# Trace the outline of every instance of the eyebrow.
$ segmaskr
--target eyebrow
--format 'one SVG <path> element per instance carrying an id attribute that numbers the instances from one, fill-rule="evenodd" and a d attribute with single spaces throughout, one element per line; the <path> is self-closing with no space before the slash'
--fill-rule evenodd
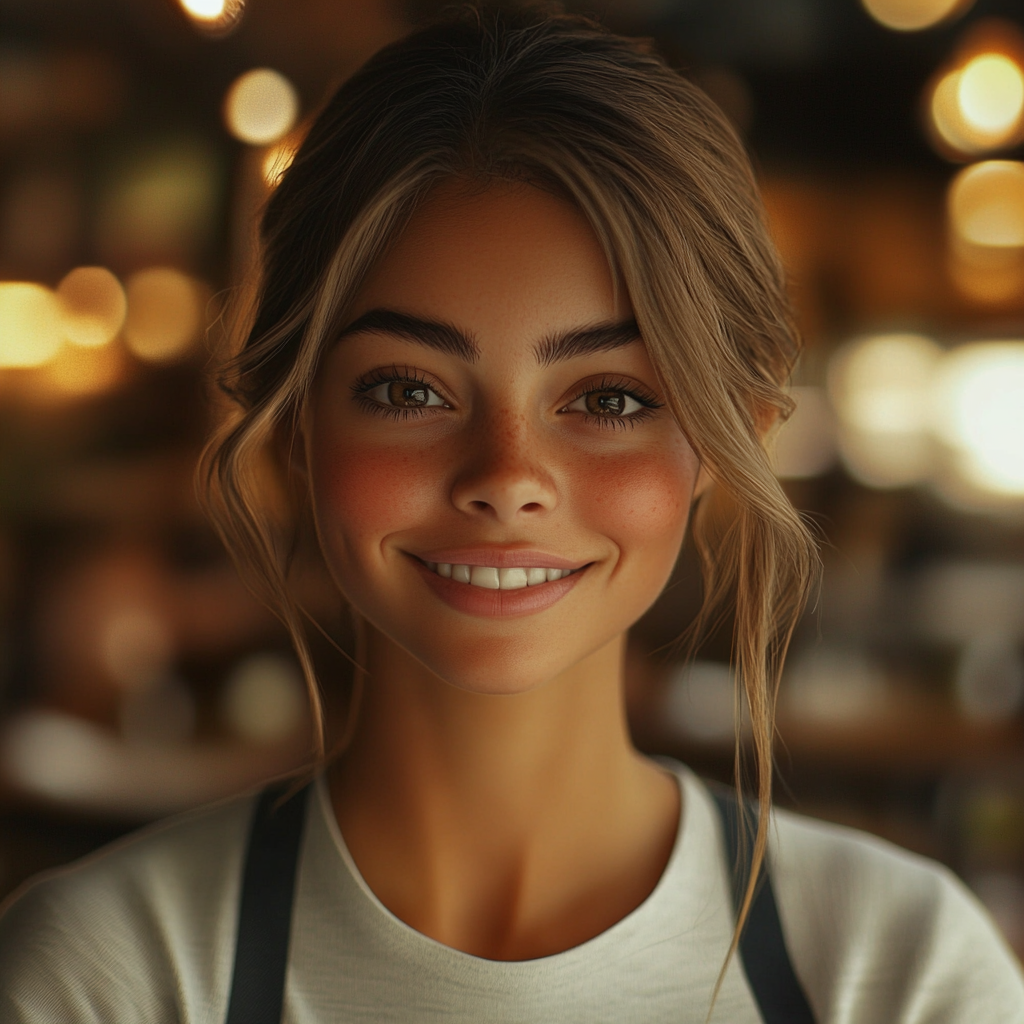
<path id="1" fill-rule="evenodd" d="M 357 318 L 342 331 L 338 338 L 357 333 L 389 334 L 409 340 L 457 357 L 467 362 L 476 362 L 481 353 L 474 337 L 449 323 L 429 320 L 388 309 L 373 309 Z"/>
<path id="2" fill-rule="evenodd" d="M 341 331 L 339 338 L 358 333 L 388 334 L 406 339 L 473 363 L 479 359 L 481 349 L 472 335 L 447 322 L 430 320 L 388 309 L 378 308 L 363 314 Z M 550 335 L 539 342 L 534 351 L 539 365 L 546 366 L 585 355 L 617 349 L 642 340 L 635 318 L 619 322 L 607 322 Z"/>
<path id="3" fill-rule="evenodd" d="M 627 346 L 641 340 L 641 334 L 634 318 L 626 321 L 604 323 L 585 328 L 575 329 L 545 338 L 535 349 L 537 360 L 543 366 L 589 354 L 608 351 Z"/>

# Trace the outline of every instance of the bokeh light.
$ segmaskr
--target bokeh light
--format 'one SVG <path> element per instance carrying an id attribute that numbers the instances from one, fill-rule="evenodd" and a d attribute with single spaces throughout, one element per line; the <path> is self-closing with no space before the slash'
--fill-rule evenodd
<path id="1" fill-rule="evenodd" d="M 773 461 L 776 474 L 783 479 L 806 479 L 824 474 L 834 465 L 837 455 L 836 427 L 835 418 L 823 389 L 809 386 L 798 386 L 791 389 L 790 396 L 795 403 L 794 411 L 788 420 L 782 424 L 775 439 Z"/>
<path id="2" fill-rule="evenodd" d="M 932 91 L 929 107 L 931 125 L 938 137 L 940 150 L 947 146 L 954 154 L 976 154 L 1014 144 L 1020 139 L 1024 109 L 1024 73 L 1015 61 L 1002 53 L 984 52 L 975 56 L 963 66 L 950 70 L 939 79 Z"/>
<path id="3" fill-rule="evenodd" d="M 214 21 L 224 16 L 227 5 L 227 0 L 180 0 L 182 8 L 192 17 L 203 20 Z"/>
<path id="4" fill-rule="evenodd" d="M 911 0 L 862 0 L 864 7 L 873 18 L 885 27 L 899 31 L 915 31 L 930 27 L 956 14 L 961 13 L 971 5 L 974 0 Z"/>
<path id="5" fill-rule="evenodd" d="M 941 439 L 960 455 L 959 468 L 967 481 L 980 489 L 997 495 L 1024 496 L 1024 342 L 990 342 L 964 346 L 946 356 L 937 379 L 933 402 L 934 427 Z"/>
<path id="6" fill-rule="evenodd" d="M 956 237 L 972 245 L 987 247 L 1024 247 L 1024 164 L 1015 161 L 992 160 L 975 163 L 959 172 L 950 184 L 948 195 L 948 210 L 951 228 Z"/>
<path id="7" fill-rule="evenodd" d="M 931 410 L 931 385 L 941 352 L 936 343 L 918 334 L 887 334 L 861 338 L 840 348 L 829 367 L 829 392 L 840 421 L 840 450 L 845 464 L 855 478 L 874 487 L 898 487 L 923 481 L 931 471 L 932 447 L 928 433 Z"/>
<path id="8" fill-rule="evenodd" d="M 1014 61 L 1002 54 L 987 53 L 973 57 L 961 71 L 957 89 L 959 105 L 967 121 L 980 131 L 995 134 L 1008 133 L 1017 126 L 1024 104 L 1024 75 Z"/>
<path id="9" fill-rule="evenodd" d="M 218 35 L 225 34 L 234 28 L 240 19 L 244 9 L 244 0 L 179 0 L 180 6 L 198 28 L 208 34 Z"/>
<path id="10" fill-rule="evenodd" d="M 27 282 L 0 282 L 0 367 L 8 368 L 41 366 L 54 358 L 62 346 L 63 340 L 60 302 L 52 291 L 39 284 Z"/>
<path id="11" fill-rule="evenodd" d="M 226 125 L 233 136 L 243 142 L 254 145 L 268 145 L 279 140 L 292 129 L 298 116 L 299 104 L 297 92 L 291 82 L 280 73 L 270 68 L 256 68 L 238 77 L 231 86 L 225 98 L 224 113 Z"/>
<path id="12" fill-rule="evenodd" d="M 202 323 L 201 290 L 197 283 L 181 272 L 172 268 L 160 267 L 139 271 L 127 281 L 127 313 L 124 330 L 125 343 L 131 352 L 144 361 L 163 362 L 177 359 L 186 353 L 196 339 Z"/>
<path id="13" fill-rule="evenodd" d="M 115 338 L 123 326 L 127 310 L 127 299 L 121 284 L 109 270 L 101 267 L 79 267 L 69 273 L 59 284 L 56 294 L 60 304 L 63 336 L 73 344 L 85 348 L 97 348 L 107 344 Z"/>
<path id="14" fill-rule="evenodd" d="M 293 660 L 280 655 L 265 653 L 250 656 L 237 665 L 227 680 L 223 695 L 223 715 L 230 729 L 242 738 L 256 742 L 269 742 L 285 738 L 295 730 L 303 718 L 305 709 L 305 694 L 300 674 Z"/>

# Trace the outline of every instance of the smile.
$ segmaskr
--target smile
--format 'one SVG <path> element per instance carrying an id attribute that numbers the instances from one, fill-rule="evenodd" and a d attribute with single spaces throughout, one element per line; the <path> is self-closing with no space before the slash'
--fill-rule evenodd
<path id="1" fill-rule="evenodd" d="M 542 567 L 522 567 L 500 568 L 487 566 L 429 562 L 424 562 L 427 568 L 441 577 L 488 590 L 517 590 L 559 580 L 579 570 Z"/>

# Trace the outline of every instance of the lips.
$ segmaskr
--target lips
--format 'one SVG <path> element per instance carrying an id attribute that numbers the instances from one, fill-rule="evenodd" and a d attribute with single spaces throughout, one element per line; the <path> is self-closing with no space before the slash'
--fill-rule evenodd
<path id="1" fill-rule="evenodd" d="M 453 579 L 457 582 L 490 590 L 515 590 L 539 585 L 558 580 L 571 574 L 574 570 L 538 566 L 502 568 L 491 566 L 426 562 L 426 566 L 443 578 Z"/>
<path id="2" fill-rule="evenodd" d="M 513 617 L 535 613 L 550 607 L 571 591 L 592 563 L 573 564 L 564 559 L 533 551 L 503 551 L 491 549 L 486 551 L 430 552 L 429 557 L 411 556 L 413 563 L 433 592 L 457 611 L 480 617 Z M 444 562 L 442 555 L 447 555 L 453 560 Z"/>

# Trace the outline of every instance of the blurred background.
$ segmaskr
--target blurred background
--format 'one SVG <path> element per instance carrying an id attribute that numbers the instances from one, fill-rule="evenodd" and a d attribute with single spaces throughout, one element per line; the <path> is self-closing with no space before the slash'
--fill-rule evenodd
<path id="1" fill-rule="evenodd" d="M 368 55 L 441 5 L 421 0 L 0 0 L 0 896 L 33 872 L 70 860 L 147 820 L 244 788 L 302 762 L 310 748 L 303 687 L 281 629 L 241 584 L 194 500 L 192 468 L 219 406 L 206 375 L 220 343 L 225 302 L 252 265 L 253 223 L 319 102 Z M 776 471 L 823 538 L 824 582 L 796 637 L 780 700 L 779 803 L 868 830 L 951 864 L 986 903 L 1018 952 L 1024 952 L 1024 243 L 1024 20 L 1018 0 L 597 0 L 573 5 L 624 31 L 653 37 L 665 56 L 720 103 L 752 150 L 808 346 L 793 384 L 796 413 L 776 438 Z M 689 551 L 664 596 L 633 632 L 629 662 L 629 706 L 637 743 L 722 779 L 731 778 L 733 722 L 727 624 L 685 668 L 672 644 L 700 601 Z M 328 677 L 343 676 L 343 660 L 322 654 Z M 307 598 L 315 608 L 331 604 L 313 581 Z"/>

